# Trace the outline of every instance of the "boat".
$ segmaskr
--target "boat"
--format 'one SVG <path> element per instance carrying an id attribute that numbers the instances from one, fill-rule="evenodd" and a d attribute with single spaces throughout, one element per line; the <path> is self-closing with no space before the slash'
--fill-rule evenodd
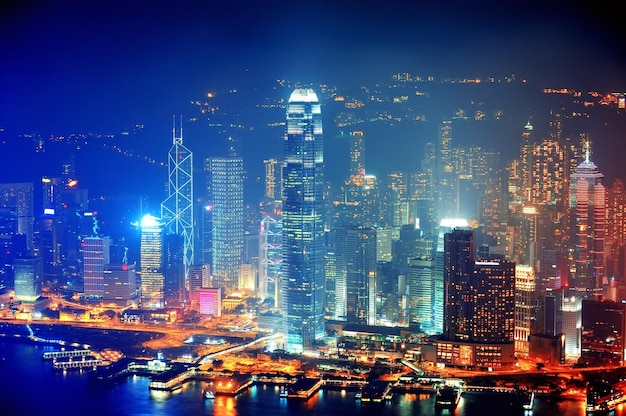
<path id="1" fill-rule="evenodd" d="M 204 398 L 207 399 L 215 399 L 215 388 L 212 382 L 211 382 L 204 388 L 202 393 Z"/>
<path id="2" fill-rule="evenodd" d="M 287 387 L 282 387 L 279 393 L 279 396 L 282 398 L 287 398 L 288 396 L 288 391 Z"/>
<path id="3" fill-rule="evenodd" d="M 435 403 L 435 407 L 440 408 L 455 409 L 460 401 L 461 393 L 461 388 L 444 385 L 437 390 L 436 394 Z"/>

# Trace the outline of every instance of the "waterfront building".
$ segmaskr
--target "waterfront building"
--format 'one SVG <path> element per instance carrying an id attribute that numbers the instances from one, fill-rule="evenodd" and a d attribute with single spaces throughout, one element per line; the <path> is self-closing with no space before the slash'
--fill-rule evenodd
<path id="1" fill-rule="evenodd" d="M 444 328 L 441 346 L 438 345 L 438 361 L 449 364 L 473 367 L 501 368 L 511 363 L 514 350 L 515 284 L 515 262 L 475 259 L 474 236 L 473 231 L 456 229 L 444 236 Z M 465 347 L 454 346 L 455 343 L 466 343 Z M 460 353 L 462 357 L 453 358 L 455 353 Z"/>
<path id="2" fill-rule="evenodd" d="M 141 302 L 143 308 L 160 308 L 164 306 L 164 286 L 165 282 L 164 269 L 164 233 L 163 224 L 160 219 L 150 215 L 146 215 L 142 220 L 141 227 L 140 257 L 141 279 Z"/>
<path id="3" fill-rule="evenodd" d="M 228 156 L 207 158 L 205 162 L 205 169 L 209 175 L 208 185 L 210 206 L 212 207 L 212 270 L 215 285 L 224 287 L 229 291 L 236 290 L 238 283 L 239 268 L 243 260 L 244 242 L 244 194 L 243 183 L 244 177 L 243 158 L 239 156 L 233 139 L 229 138 L 229 147 Z"/>
<path id="4" fill-rule="evenodd" d="M 42 259 L 37 257 L 14 258 L 14 280 L 15 296 L 19 301 L 30 302 L 34 302 L 41 294 L 41 287 L 43 275 L 43 270 Z"/>
<path id="5" fill-rule="evenodd" d="M 110 262 L 110 253 L 111 241 L 110 237 L 105 237 L 91 236 L 82 238 L 82 246 L 84 282 L 84 296 L 92 298 L 102 298 L 104 294 L 104 274 L 105 268 Z"/>
<path id="6" fill-rule="evenodd" d="M 194 262 L 194 224 L 195 220 L 194 216 L 193 153 L 183 145 L 182 124 L 178 136 L 176 135 L 175 120 L 172 130 L 172 145 L 168 153 L 168 175 L 167 196 L 161 205 L 161 216 L 167 234 L 180 235 L 183 241 L 183 280 L 188 274 L 189 268 Z"/>
<path id="7" fill-rule="evenodd" d="M 579 164 L 575 171 L 571 176 L 570 189 L 570 201 L 571 229 L 573 233 L 569 240 L 576 245 L 570 244 L 569 250 L 573 258 L 574 276 L 569 286 L 583 288 L 589 291 L 596 291 L 602 288 L 604 276 L 604 266 L 606 222 L 606 196 L 605 189 L 601 181 L 604 175 L 600 172 L 595 164 L 589 158 L 589 145 L 587 144 L 585 160 Z"/>
<path id="8" fill-rule="evenodd" d="M 313 345 L 315 340 L 322 338 L 324 333 L 323 311 L 324 307 L 324 203 L 323 199 L 324 187 L 324 168 L 321 106 L 316 94 L 312 89 L 297 89 L 292 92 L 288 102 L 286 114 L 287 123 L 284 137 L 283 200 L 283 301 L 285 350 L 292 352 L 301 352 Z"/>

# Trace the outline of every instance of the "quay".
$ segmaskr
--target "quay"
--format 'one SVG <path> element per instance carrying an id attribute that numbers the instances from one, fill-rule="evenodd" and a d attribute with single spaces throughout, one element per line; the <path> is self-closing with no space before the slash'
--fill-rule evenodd
<path id="1" fill-rule="evenodd" d="M 379 403 L 388 400 L 392 400 L 393 394 L 390 383 L 385 381 L 379 380 L 374 380 L 368 384 L 364 387 L 361 393 L 361 403 L 366 402 L 370 402 Z"/>
<path id="2" fill-rule="evenodd" d="M 64 351 L 50 351 L 43 353 L 43 360 L 55 360 L 61 358 L 68 358 L 88 356 L 94 354 L 94 352 L 90 350 L 68 350 Z"/>
<path id="3" fill-rule="evenodd" d="M 180 364 L 172 365 L 172 368 L 163 372 L 153 376 L 149 385 L 149 389 L 154 390 L 174 391 L 182 387 L 182 384 L 195 376 L 195 367 L 191 367 L 188 365 Z"/>
<path id="4" fill-rule="evenodd" d="M 286 387 L 286 398 L 307 400 L 311 397 L 316 393 L 317 393 L 324 383 L 322 379 L 312 378 L 300 378 L 294 383 Z"/>
<path id="5" fill-rule="evenodd" d="M 231 376 L 223 376 L 216 379 L 213 383 L 215 387 L 215 395 L 237 396 L 238 395 L 254 384 L 254 380 L 251 374 L 235 373 Z"/>

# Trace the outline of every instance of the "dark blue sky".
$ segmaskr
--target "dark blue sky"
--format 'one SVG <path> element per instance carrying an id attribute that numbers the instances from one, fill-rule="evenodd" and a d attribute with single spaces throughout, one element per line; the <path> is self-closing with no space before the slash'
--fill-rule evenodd
<path id="1" fill-rule="evenodd" d="M 494 2 L 312 1 L 308 2 L 288 1 L 247 2 L 239 1 L 11 1 L 0 7 L 0 43 L 1 47 L 0 84 L 0 128 L 77 129 L 110 123 L 112 128 L 139 120 L 160 119 L 178 111 L 191 98 L 216 85 L 236 85 L 245 76 L 271 80 L 283 78 L 305 82 L 352 83 L 388 77 L 394 70 L 441 76 L 476 76 L 514 74 L 535 79 L 555 87 L 566 86 L 626 91 L 626 57 L 615 6 L 592 6 L 585 2 Z"/>

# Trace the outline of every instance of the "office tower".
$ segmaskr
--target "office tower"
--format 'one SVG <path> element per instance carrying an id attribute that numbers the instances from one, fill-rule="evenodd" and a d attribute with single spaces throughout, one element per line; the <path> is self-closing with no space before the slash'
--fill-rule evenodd
<path id="1" fill-rule="evenodd" d="M 624 337 L 626 333 L 626 306 L 623 302 L 588 300 L 583 300 L 582 307 L 581 356 L 579 362 L 592 366 L 601 366 L 612 365 L 623 366 L 625 361 Z"/>
<path id="2" fill-rule="evenodd" d="M 391 172 L 387 178 L 387 188 L 385 198 L 383 211 L 386 215 L 385 221 L 392 226 L 391 227 L 399 233 L 401 226 L 409 223 L 408 187 L 405 175 L 403 172 Z"/>
<path id="3" fill-rule="evenodd" d="M 619 282 L 624 282 L 626 277 L 625 273 L 626 267 L 623 254 L 626 243 L 626 191 L 624 186 L 624 182 L 620 179 L 616 179 L 613 184 L 608 190 L 607 195 L 607 212 L 606 235 L 605 249 L 606 255 L 606 268 L 605 272 L 607 277 L 613 277 Z"/>
<path id="4" fill-rule="evenodd" d="M 335 234 L 336 234 L 334 230 L 328 230 L 325 234 L 325 304 L 324 309 L 326 318 L 331 319 L 342 319 L 346 316 L 345 305 L 342 301 L 337 305 L 337 289 L 336 285 L 337 273 L 336 253 Z M 345 299 L 345 285 L 339 288 L 340 291 L 339 296 L 340 299 Z"/>
<path id="5" fill-rule="evenodd" d="M 374 229 L 360 227 L 338 227 L 335 233 L 335 262 L 336 266 L 335 289 L 335 307 L 338 312 L 345 310 L 345 315 L 338 315 L 337 318 L 344 319 L 349 323 L 374 325 L 376 320 L 375 298 L 377 293 L 376 286 L 376 234 Z"/>
<path id="6" fill-rule="evenodd" d="M 286 113 L 287 125 L 284 137 L 283 200 L 283 260 L 284 324 L 285 350 L 292 352 L 301 352 L 312 346 L 315 340 L 321 338 L 324 333 L 323 309 L 324 305 L 324 205 L 323 197 L 324 187 L 324 168 L 321 106 L 315 92 L 311 89 L 295 89 L 289 99 Z"/>
<path id="7" fill-rule="evenodd" d="M 105 268 L 110 262 L 110 253 L 111 241 L 110 237 L 89 236 L 82 239 L 82 246 L 84 282 L 84 296 L 92 298 L 102 298 L 104 294 L 104 274 Z"/>
<path id="8" fill-rule="evenodd" d="M 570 211 L 571 229 L 574 233 L 570 238 L 570 245 L 569 250 L 573 256 L 575 272 L 570 286 L 582 288 L 594 291 L 602 288 L 604 276 L 604 244 L 606 229 L 606 198 L 605 189 L 601 181 L 604 175 L 598 171 L 597 166 L 589 160 L 589 146 L 587 145 L 585 160 L 578 165 L 575 172 L 571 175 L 570 190 Z"/>
<path id="9" fill-rule="evenodd" d="M 15 281 L 14 285 L 15 291 L 15 296 L 18 300 L 28 302 L 34 302 L 41 294 L 41 287 L 43 275 L 42 259 L 37 257 L 14 258 L 14 277 Z"/>
<path id="10" fill-rule="evenodd" d="M 212 270 L 215 285 L 225 287 L 228 292 L 237 288 L 239 268 L 243 258 L 244 238 L 244 219 L 243 160 L 237 153 L 233 141 L 230 137 L 231 144 L 228 157 L 215 157 L 208 159 L 205 168 L 209 174 L 209 198 L 212 209 Z"/>
<path id="11" fill-rule="evenodd" d="M 181 235 L 183 239 L 183 251 L 184 277 L 188 276 L 189 267 L 194 263 L 194 219 L 193 166 L 193 153 L 183 145 L 182 123 L 179 136 L 176 135 L 175 120 L 172 130 L 172 146 L 168 153 L 168 173 L 167 196 L 161 205 L 161 216 L 167 234 Z"/>
<path id="12" fill-rule="evenodd" d="M 103 291 L 102 300 L 103 304 L 107 304 L 112 303 L 123 307 L 132 305 L 138 301 L 138 289 L 136 283 L 136 271 L 135 264 L 115 263 L 110 263 L 104 267 Z"/>
<path id="13" fill-rule="evenodd" d="M 184 235 L 180 234 L 173 234 L 169 233 L 164 235 L 164 304 L 168 306 L 180 306 L 187 299 L 184 258 L 184 252 L 185 248 Z"/>
<path id="14" fill-rule="evenodd" d="M 256 277 L 257 271 L 253 264 L 247 263 L 242 263 L 239 270 L 238 287 L 240 290 L 244 290 L 251 294 L 257 292 Z"/>
<path id="15" fill-rule="evenodd" d="M 514 316 L 515 306 L 514 285 L 515 263 L 506 261 L 475 260 L 474 237 L 472 230 L 457 230 L 445 234 L 444 247 L 445 254 L 444 267 L 445 272 L 444 283 L 444 335 L 447 340 L 481 343 L 512 343 L 514 332 Z"/>
<path id="16" fill-rule="evenodd" d="M 553 336 L 560 336 L 562 333 L 565 337 L 565 355 L 567 359 L 579 359 L 581 352 L 582 310 L 582 304 L 585 293 L 578 290 L 567 287 L 562 287 L 555 290 L 547 290 L 544 303 L 542 310 L 544 315 L 543 320 L 544 324 L 540 331 L 545 334 Z"/>
<path id="17" fill-rule="evenodd" d="M 281 198 L 282 170 L 281 164 L 278 160 L 274 158 L 268 159 L 263 161 L 265 168 L 265 198 L 272 200 L 277 200 Z"/>
<path id="18" fill-rule="evenodd" d="M 190 267 L 189 273 L 189 296 L 190 308 L 195 311 L 199 311 L 199 303 L 200 299 L 199 297 L 200 289 L 211 287 L 210 265 L 206 264 L 199 265 L 197 264 Z"/>
<path id="19" fill-rule="evenodd" d="M 452 146 L 452 120 L 444 120 L 439 128 L 437 157 L 436 180 L 437 185 L 436 188 L 437 193 L 436 200 L 436 204 L 437 218 L 455 218 L 459 216 L 458 197 L 458 190 L 457 153 Z"/>
<path id="20" fill-rule="evenodd" d="M 527 357 L 529 352 L 529 346 L 528 342 L 531 331 L 534 329 L 536 313 L 536 295 L 535 290 L 536 286 L 535 279 L 534 270 L 532 266 L 517 265 L 515 269 L 515 329 L 514 333 L 515 349 L 516 353 Z"/>
<path id="21" fill-rule="evenodd" d="M 377 261 L 390 262 L 392 259 L 392 232 L 391 228 L 385 227 L 377 227 L 376 230 L 377 252 Z"/>
<path id="22" fill-rule="evenodd" d="M 165 282 L 164 269 L 164 233 L 163 224 L 160 219 L 147 214 L 142 220 L 141 227 L 140 257 L 141 277 L 141 303 L 144 308 L 159 308 L 164 306 L 164 286 Z"/>
<path id="23" fill-rule="evenodd" d="M 365 157 L 365 142 L 364 135 L 362 131 L 354 131 L 350 133 L 350 147 L 349 154 L 350 158 L 349 169 L 349 175 L 352 176 L 361 175 L 365 173 L 365 165 L 364 161 Z"/>
<path id="24" fill-rule="evenodd" d="M 8 209 L 14 217 L 16 227 L 16 234 L 23 234 L 26 238 L 27 250 L 33 251 L 34 227 L 34 204 L 33 200 L 34 188 L 34 183 L 0 183 L 0 209 Z"/>
<path id="25" fill-rule="evenodd" d="M 275 308 L 281 304 L 280 301 L 281 294 L 279 290 L 282 271 L 283 254 L 282 251 L 282 201 L 276 201 L 266 205 L 263 210 L 259 233 L 259 296 L 264 299 L 273 299 Z"/>
<path id="26" fill-rule="evenodd" d="M 421 332 L 431 335 L 435 335 L 434 310 L 434 304 L 435 284 L 434 275 L 435 263 L 432 257 L 428 256 L 422 256 L 409 259 L 408 280 L 409 324 L 418 324 Z"/>

